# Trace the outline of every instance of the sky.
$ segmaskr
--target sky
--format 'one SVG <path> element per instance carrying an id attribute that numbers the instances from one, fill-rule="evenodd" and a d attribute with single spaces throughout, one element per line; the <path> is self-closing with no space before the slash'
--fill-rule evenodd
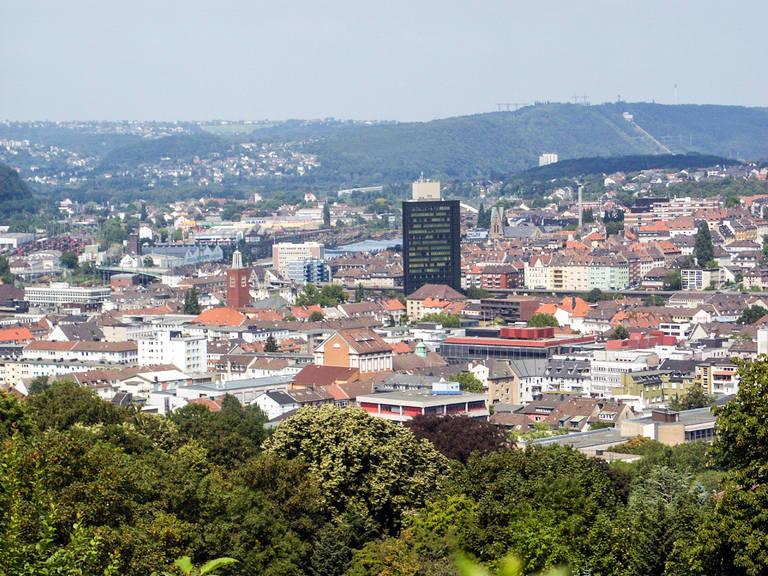
<path id="1" fill-rule="evenodd" d="M 12 0 L 0 2 L 0 120 L 246 120 L 333 117 L 343 119 L 417 121 L 498 110 L 497 103 L 563 102 L 586 96 L 591 103 L 621 100 L 666 103 L 682 103 L 768 106 L 768 75 L 762 71 L 766 54 L 765 24 L 768 20 L 768 1 L 738 0 L 729 3 L 707 0 L 481 0 L 458 2 L 448 0 L 312 1 L 94 0 Z"/>

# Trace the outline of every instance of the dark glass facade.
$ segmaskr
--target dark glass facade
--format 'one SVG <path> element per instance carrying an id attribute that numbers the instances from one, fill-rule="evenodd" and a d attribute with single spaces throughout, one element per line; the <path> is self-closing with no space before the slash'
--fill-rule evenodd
<path id="1" fill-rule="evenodd" d="M 459 200 L 448 201 L 415 201 L 403 203 L 403 241 L 404 287 L 405 294 L 409 295 L 425 284 L 441 284 L 448 285 L 457 290 L 461 290 L 460 219 L 460 211 Z"/>

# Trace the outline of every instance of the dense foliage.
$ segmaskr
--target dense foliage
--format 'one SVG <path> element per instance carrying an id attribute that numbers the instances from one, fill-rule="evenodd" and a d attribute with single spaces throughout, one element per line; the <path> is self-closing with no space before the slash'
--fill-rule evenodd
<path id="1" fill-rule="evenodd" d="M 213 559 L 231 557 L 239 562 L 216 569 L 221 575 L 421 576 L 466 574 L 471 562 L 454 563 L 456 556 L 477 560 L 496 573 L 530 574 L 563 565 L 580 574 L 631 576 L 728 574 L 758 576 L 768 561 L 766 418 L 768 414 L 768 359 L 741 367 L 741 388 L 734 402 L 717 409 L 719 437 L 712 453 L 705 443 L 670 447 L 637 438 L 614 450 L 643 455 L 639 462 L 609 464 L 565 447 L 532 445 L 516 449 L 496 428 L 464 418 L 418 418 L 405 429 L 360 411 L 329 406 L 303 409 L 269 435 L 262 412 L 227 396 L 218 412 L 194 403 L 166 418 L 117 407 L 70 383 L 43 386 L 25 401 L 0 393 L 0 576 L 44 574 L 142 575 L 172 571 L 174 561 L 189 556 L 183 565 L 193 571 Z M 508 573 L 510 553 L 520 560 L 519 569 Z"/>
<path id="2" fill-rule="evenodd" d="M 485 454 L 508 447 L 510 443 L 508 439 L 500 429 L 486 421 L 472 419 L 465 416 L 454 416 L 418 415 L 405 425 L 414 433 L 417 438 L 424 438 L 430 441 L 440 453 L 450 459 L 466 463 L 472 453 L 477 452 Z"/>
<path id="3" fill-rule="evenodd" d="M 508 178 L 509 191 L 541 190 L 545 183 L 565 177 L 657 168 L 692 168 L 729 163 L 724 158 L 737 158 L 746 150 L 754 156 L 745 160 L 768 157 L 767 109 L 730 106 L 667 105 L 619 102 L 589 106 L 554 103 L 525 106 L 514 112 L 497 112 L 410 123 L 355 123 L 330 120 L 314 122 L 291 121 L 266 124 L 237 124 L 201 126 L 180 122 L 173 128 L 183 132 L 150 139 L 136 135 L 72 129 L 43 123 L 38 125 L 14 123 L 0 127 L 0 137 L 20 139 L 48 146 L 60 146 L 77 154 L 94 158 L 94 169 L 77 188 L 64 184 L 49 187 L 55 194 L 86 202 L 95 195 L 116 201 L 151 195 L 157 201 L 199 197 L 202 192 L 244 198 L 256 190 L 266 198 L 285 191 L 328 190 L 338 186 L 385 185 L 412 181 L 428 166 L 432 176 L 446 182 Z M 260 153 L 262 145 L 313 155 L 320 165 L 307 172 L 247 178 L 243 175 L 229 176 L 222 183 L 202 188 L 195 183 L 149 185 L 140 175 L 142 170 L 177 163 L 194 164 L 196 158 L 221 158 Z M 26 177 L 40 161 L 36 156 L 21 154 L 14 156 L 14 163 Z M 509 177 L 535 167 L 543 150 L 558 153 L 559 163 Z M 661 140 L 672 154 L 647 137 L 623 117 L 625 111 L 633 115 L 635 124 Z M 62 159 L 52 159 L 47 168 L 53 175 L 67 168 Z M 256 147 L 252 152 L 240 145 L 245 143 Z M 687 195 L 683 189 L 671 193 Z M 584 189 L 593 190 L 588 181 Z"/>
<path id="4" fill-rule="evenodd" d="M 530 327 L 559 327 L 559 323 L 557 319 L 553 315 L 545 313 L 536 313 L 528 320 L 527 325 Z"/>
<path id="5" fill-rule="evenodd" d="M 14 215 L 37 212 L 39 208 L 38 202 L 34 198 L 29 188 L 26 184 L 20 177 L 17 171 L 3 164 L 0 164 L 0 222 L 4 223 L 10 221 L 10 217 Z"/>

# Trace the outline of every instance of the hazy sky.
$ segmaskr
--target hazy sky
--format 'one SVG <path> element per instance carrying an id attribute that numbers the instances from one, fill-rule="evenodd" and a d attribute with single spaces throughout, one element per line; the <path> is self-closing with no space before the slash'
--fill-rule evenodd
<path id="1" fill-rule="evenodd" d="M 311 1 L 91 0 L 0 0 L 0 120 L 87 120 L 154 119 L 158 120 L 323 118 L 418 120 L 495 110 L 498 102 L 566 101 L 585 95 L 594 103 L 617 100 L 674 103 L 674 84 L 678 85 L 679 103 L 768 105 L 768 76 L 765 72 L 767 1 L 761 0 L 727 2 L 704 0 L 565 0 L 452 2 L 448 0 Z"/>

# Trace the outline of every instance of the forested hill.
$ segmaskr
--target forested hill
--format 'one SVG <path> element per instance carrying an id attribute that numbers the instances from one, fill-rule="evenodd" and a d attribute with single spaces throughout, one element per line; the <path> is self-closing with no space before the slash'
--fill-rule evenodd
<path id="1" fill-rule="evenodd" d="M 0 202 L 4 202 L 29 199 L 32 195 L 27 185 L 19 176 L 17 171 L 3 164 L 0 164 Z"/>
<path id="2" fill-rule="evenodd" d="M 637 157 L 696 154 L 748 160 L 768 159 L 768 109 L 729 106 L 667 105 L 623 102 L 590 106 L 571 104 L 538 104 L 507 112 L 496 112 L 413 123 L 372 123 L 333 120 L 268 122 L 160 123 L 1 123 L 0 139 L 13 140 L 13 147 L 0 147 L 0 161 L 14 166 L 42 192 L 85 199 L 97 191 L 100 195 L 151 190 L 170 198 L 183 193 L 197 195 L 202 186 L 232 191 L 259 188 L 264 191 L 305 189 L 330 190 L 334 188 L 405 182 L 424 174 L 447 181 L 506 177 L 538 166 L 541 153 L 557 153 L 561 162 L 581 158 Z"/>
<path id="3" fill-rule="evenodd" d="M 650 154 L 695 152 L 736 158 L 755 159 L 768 156 L 768 109 L 725 106 L 664 105 L 641 103 L 617 103 L 591 106 L 568 104 L 545 104 L 526 107 L 514 112 L 500 112 L 451 118 L 427 122 L 364 127 L 355 131 L 328 137 L 312 145 L 322 164 L 318 175 L 340 177 L 345 181 L 370 180 L 388 180 L 415 177 L 422 170 L 449 178 L 484 177 L 494 173 L 514 173 L 537 165 L 539 155 L 546 152 L 559 154 L 560 159 Z M 624 113 L 632 116 L 631 122 Z"/>
<path id="4" fill-rule="evenodd" d="M 16 213 L 23 212 L 32 212 L 36 210 L 35 201 L 29 188 L 26 184 L 20 177 L 17 171 L 3 164 L 0 164 L 0 222 Z"/>

